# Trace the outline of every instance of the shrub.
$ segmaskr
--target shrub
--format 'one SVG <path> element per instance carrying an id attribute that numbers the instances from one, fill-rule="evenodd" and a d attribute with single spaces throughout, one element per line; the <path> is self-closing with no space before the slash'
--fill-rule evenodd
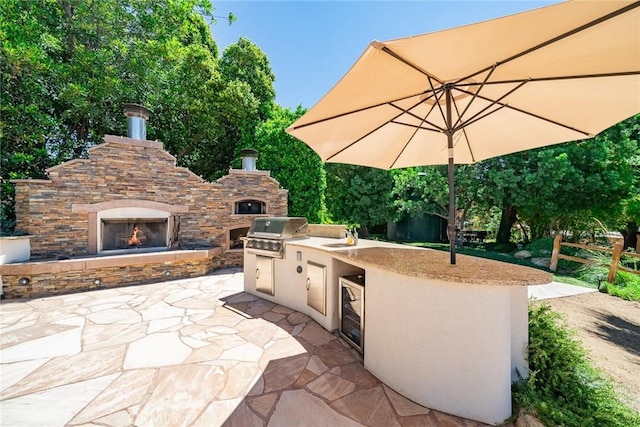
<path id="1" fill-rule="evenodd" d="M 568 329 L 562 317 L 545 304 L 529 304 L 529 378 L 514 384 L 513 390 L 514 406 L 522 408 L 538 417 L 546 426 L 599 426 L 624 427 L 640 425 L 640 414 L 623 403 L 616 394 L 611 380 L 589 364 L 585 351 L 574 336 L 574 332 Z"/>
<path id="2" fill-rule="evenodd" d="M 640 301 L 640 276 L 630 273 L 622 271 L 617 271 L 615 280 L 613 284 L 603 283 L 604 287 L 602 290 L 612 295 L 631 301 Z"/>
<path id="3" fill-rule="evenodd" d="M 505 243 L 487 242 L 489 243 L 485 243 L 484 248 L 488 251 L 490 251 L 502 253 L 507 253 L 515 251 L 517 249 L 517 245 L 513 243 Z"/>
<path id="4" fill-rule="evenodd" d="M 524 248 L 532 253 L 539 254 L 543 254 L 547 252 L 550 254 L 553 249 L 554 239 L 553 237 L 544 237 L 537 239 L 531 241 L 531 242 L 524 246 Z"/>
<path id="5" fill-rule="evenodd" d="M 622 271 L 617 271 L 613 284 L 602 281 L 601 291 L 628 300 L 640 301 L 640 275 L 635 274 Z M 611 262 L 610 255 L 598 253 L 591 253 L 589 256 L 601 265 L 589 264 L 581 266 L 575 273 L 577 278 L 585 282 L 592 283 L 598 283 L 599 280 L 606 279 L 609 273 L 609 268 L 602 265 Z"/>

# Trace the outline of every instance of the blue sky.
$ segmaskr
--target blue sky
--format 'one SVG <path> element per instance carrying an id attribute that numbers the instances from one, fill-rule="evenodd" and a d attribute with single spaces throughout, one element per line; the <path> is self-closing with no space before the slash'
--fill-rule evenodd
<path id="1" fill-rule="evenodd" d="M 381 41 L 436 31 L 533 9 L 558 2 L 554 1 L 491 1 L 485 0 L 465 1 L 319 1 L 214 1 L 217 15 L 227 16 L 230 11 L 238 18 L 230 27 L 224 19 L 217 19 L 217 24 L 210 27 L 221 51 L 244 35 L 266 53 L 275 76 L 276 103 L 294 110 L 299 104 L 309 109 L 327 93 L 350 68 L 371 41 L 377 40 Z"/>

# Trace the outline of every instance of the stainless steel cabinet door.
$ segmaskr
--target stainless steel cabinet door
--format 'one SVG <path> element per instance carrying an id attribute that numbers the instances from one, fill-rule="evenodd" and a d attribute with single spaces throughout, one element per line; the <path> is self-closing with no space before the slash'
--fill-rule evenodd
<path id="1" fill-rule="evenodd" d="M 311 262 L 307 262 L 307 281 L 306 285 L 307 293 L 307 304 L 314 309 L 323 315 L 326 315 L 326 267 L 322 265 Z"/>
<path id="2" fill-rule="evenodd" d="M 256 256 L 256 291 L 264 293 L 269 295 L 274 296 L 275 292 L 274 262 L 274 258 L 261 256 Z"/>

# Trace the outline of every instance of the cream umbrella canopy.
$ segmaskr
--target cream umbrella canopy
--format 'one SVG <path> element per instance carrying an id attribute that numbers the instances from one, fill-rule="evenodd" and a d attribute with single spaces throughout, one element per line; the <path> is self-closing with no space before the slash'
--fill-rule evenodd
<path id="1" fill-rule="evenodd" d="M 450 242 L 451 264 L 455 264 L 455 214 L 454 163 L 472 163 L 493 157 L 544 146 L 591 137 L 640 111 L 640 1 L 569 1 L 563 3 L 462 27 L 383 42 L 373 41 L 343 78 L 312 108 L 288 128 L 287 132 L 310 146 L 325 162 L 346 163 L 386 169 L 425 165 L 448 164 L 449 192 L 448 233 Z"/>

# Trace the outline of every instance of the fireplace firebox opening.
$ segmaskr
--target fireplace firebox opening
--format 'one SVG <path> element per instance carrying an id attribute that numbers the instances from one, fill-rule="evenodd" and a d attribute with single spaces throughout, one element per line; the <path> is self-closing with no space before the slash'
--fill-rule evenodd
<path id="1" fill-rule="evenodd" d="M 102 251 L 121 250 L 129 250 L 141 248 L 148 249 L 168 249 L 168 222 L 167 218 L 129 218 L 125 219 L 101 219 Z"/>
<path id="2" fill-rule="evenodd" d="M 240 249 L 238 250 L 243 250 L 243 242 L 241 238 L 246 237 L 249 227 L 245 227 L 237 228 L 229 230 L 229 250 Z"/>

